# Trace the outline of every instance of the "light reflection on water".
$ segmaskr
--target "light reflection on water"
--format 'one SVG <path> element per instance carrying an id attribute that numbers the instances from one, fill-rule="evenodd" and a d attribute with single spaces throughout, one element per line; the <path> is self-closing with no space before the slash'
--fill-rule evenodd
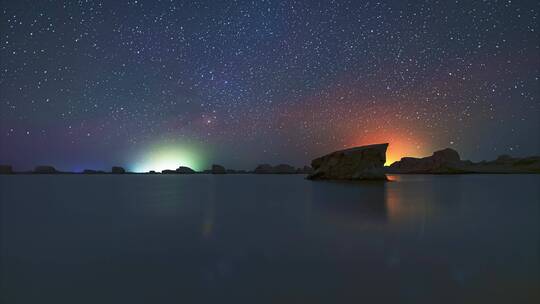
<path id="1" fill-rule="evenodd" d="M 183 176 L 0 176 L 0 201 L 2 205 L 1 287 L 0 294 L 4 303 L 36 303 L 54 299 L 54 303 L 146 303 L 195 302 L 276 303 L 299 302 L 320 303 L 365 302 L 388 303 L 479 303 L 535 302 L 539 296 L 538 232 L 539 228 L 539 175 L 391 176 L 392 182 L 346 183 L 306 181 L 302 176 L 205 175 Z"/>

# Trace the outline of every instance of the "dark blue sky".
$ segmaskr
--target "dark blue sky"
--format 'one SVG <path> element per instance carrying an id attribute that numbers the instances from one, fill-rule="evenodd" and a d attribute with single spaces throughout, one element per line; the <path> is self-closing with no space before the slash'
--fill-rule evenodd
<path id="1" fill-rule="evenodd" d="M 405 155 L 424 156 L 436 149 L 454 147 L 466 158 L 476 160 L 495 157 L 500 154 L 527 155 L 540 153 L 540 125 L 539 94 L 540 60 L 538 17 L 540 5 L 534 1 L 313 1 L 2 1 L 0 48 L 0 163 L 14 164 L 15 169 L 26 169 L 39 164 L 52 164 L 64 170 L 77 170 L 85 167 L 104 168 L 117 164 L 133 169 L 143 163 L 150 168 L 164 153 L 173 164 L 176 153 L 187 155 L 178 156 L 177 163 L 203 168 L 214 162 L 230 167 L 249 168 L 263 162 L 303 165 L 319 154 L 354 145 L 390 141 L 389 158 L 393 160 Z"/>

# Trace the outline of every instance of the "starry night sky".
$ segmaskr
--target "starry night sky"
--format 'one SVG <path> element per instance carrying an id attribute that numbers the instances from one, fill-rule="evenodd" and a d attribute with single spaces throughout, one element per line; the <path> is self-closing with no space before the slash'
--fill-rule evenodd
<path id="1" fill-rule="evenodd" d="M 215 162 L 236 169 L 251 169 L 258 163 L 289 163 L 297 166 L 308 164 L 312 158 L 337 149 L 363 144 L 390 142 L 389 162 L 404 156 L 427 156 L 437 149 L 451 147 L 460 151 L 462 158 L 475 160 L 495 158 L 499 154 L 523 155 L 540 154 L 540 42 L 538 22 L 540 7 L 537 1 L 294 1 L 26 1 L 2 1 L 0 48 L 0 163 L 12 164 L 16 170 L 27 169 L 39 164 L 51 164 L 62 170 L 107 169 L 113 165 L 121 165 L 133 170 L 148 170 L 159 161 L 203 169 Z"/>

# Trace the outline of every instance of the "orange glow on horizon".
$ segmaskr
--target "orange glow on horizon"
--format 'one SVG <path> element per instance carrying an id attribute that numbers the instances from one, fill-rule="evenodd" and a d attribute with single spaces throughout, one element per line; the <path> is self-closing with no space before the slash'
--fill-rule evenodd
<path id="1" fill-rule="evenodd" d="M 419 140 L 398 136 L 379 136 L 375 135 L 367 137 L 354 141 L 351 146 L 369 145 L 372 144 L 389 143 L 386 155 L 386 161 L 385 166 L 388 166 L 404 157 L 420 157 L 426 154 L 424 150 L 426 148 L 422 145 L 421 145 Z"/>
<path id="2" fill-rule="evenodd" d="M 385 165 L 387 166 L 391 164 L 396 161 L 398 161 L 403 157 L 409 156 L 413 156 L 417 155 L 417 152 L 418 148 L 414 147 L 409 147 L 408 145 L 404 144 L 401 142 L 389 142 L 389 144 L 386 156 L 386 161 Z"/>
<path id="3" fill-rule="evenodd" d="M 307 96 L 284 109 L 276 110 L 275 122 L 281 130 L 292 130 L 312 142 L 319 144 L 320 153 L 359 146 L 374 144 L 389 143 L 386 155 L 386 166 L 405 157 L 422 157 L 431 154 L 432 145 L 430 135 L 433 131 L 433 127 L 428 127 L 417 119 L 413 120 L 409 118 L 418 116 L 418 111 L 414 108 L 397 102 L 387 97 L 376 97 L 372 94 L 367 94 L 361 90 L 357 91 L 357 84 L 344 81 L 345 85 L 341 84 L 329 88 L 325 94 Z M 422 109 L 423 112 L 435 111 L 430 105 Z M 339 101 L 337 105 L 335 101 Z"/>

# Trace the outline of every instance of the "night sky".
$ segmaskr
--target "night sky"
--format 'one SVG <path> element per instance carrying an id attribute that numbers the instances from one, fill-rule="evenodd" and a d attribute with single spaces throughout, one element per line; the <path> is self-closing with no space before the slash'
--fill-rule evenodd
<path id="1" fill-rule="evenodd" d="M 453 147 L 467 160 L 492 159 L 501 154 L 522 156 L 540 153 L 540 38 L 538 1 L 376 1 L 18 1 L 2 1 L 0 48 L 0 163 L 13 165 L 15 170 L 25 170 L 41 164 L 49 164 L 63 170 L 108 169 L 113 165 L 121 165 L 136 172 L 185 165 L 201 170 L 215 162 L 236 169 L 251 169 L 258 163 L 304 165 L 321 154 L 356 145 L 389 142 L 389 163 L 403 156 L 427 156 L 437 149 Z"/>

